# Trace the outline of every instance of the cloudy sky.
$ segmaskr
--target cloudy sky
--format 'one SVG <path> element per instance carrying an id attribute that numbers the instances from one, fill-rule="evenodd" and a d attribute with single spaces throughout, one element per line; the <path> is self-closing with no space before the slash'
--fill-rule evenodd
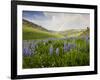
<path id="1" fill-rule="evenodd" d="M 64 13 L 58 12 L 60 13 L 56 12 L 50 12 L 36 11 L 23 11 L 23 16 L 22 14 L 23 19 L 25 19 L 34 23 L 40 25 L 45 28 L 49 30 L 58 31 L 62 31 L 70 29 L 83 29 L 87 27 L 90 27 L 90 15 L 87 13 Z"/>

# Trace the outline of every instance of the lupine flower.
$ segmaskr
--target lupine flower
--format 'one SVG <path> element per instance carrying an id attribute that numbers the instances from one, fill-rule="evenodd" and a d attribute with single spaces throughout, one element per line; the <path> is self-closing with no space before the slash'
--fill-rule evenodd
<path id="1" fill-rule="evenodd" d="M 51 45 L 49 49 L 50 55 L 53 53 L 53 46 Z"/>
<path id="2" fill-rule="evenodd" d="M 29 46 L 28 47 L 30 50 L 32 55 L 35 51 L 35 44 L 34 44 L 30 42 Z"/>
<path id="3" fill-rule="evenodd" d="M 86 41 L 88 44 L 89 40 L 89 36 L 86 36 Z"/>
<path id="4" fill-rule="evenodd" d="M 35 44 L 31 44 L 31 48 L 34 48 L 35 50 Z"/>
<path id="5" fill-rule="evenodd" d="M 64 47 L 67 47 L 66 43 L 64 43 Z"/>
<path id="6" fill-rule="evenodd" d="M 67 50 L 67 46 L 65 42 L 64 44 L 64 52 L 68 51 Z"/>
<path id="7" fill-rule="evenodd" d="M 56 54 L 59 55 L 59 48 L 56 48 Z"/>
<path id="8" fill-rule="evenodd" d="M 68 43 L 67 46 L 64 42 L 64 52 L 71 51 L 69 50 L 73 48 L 77 45 L 73 44 L 75 45 Z"/>
<path id="9" fill-rule="evenodd" d="M 28 48 L 24 48 L 23 50 L 23 54 L 26 56 L 30 56 L 31 54 L 31 50 Z"/>
<path id="10" fill-rule="evenodd" d="M 76 47 L 76 44 L 70 44 L 70 49 L 72 49 Z"/>
<path id="11" fill-rule="evenodd" d="M 72 45 L 68 43 L 67 48 L 68 52 L 70 50 L 71 46 Z"/>

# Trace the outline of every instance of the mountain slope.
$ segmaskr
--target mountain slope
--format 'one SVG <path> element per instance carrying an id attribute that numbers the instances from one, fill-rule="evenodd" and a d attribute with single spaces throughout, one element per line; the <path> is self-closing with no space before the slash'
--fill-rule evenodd
<path id="1" fill-rule="evenodd" d="M 60 34 L 61 34 L 66 37 L 80 37 L 89 36 L 89 28 L 85 29 L 73 29 L 60 32 Z"/>
<path id="2" fill-rule="evenodd" d="M 62 31 L 60 33 L 66 37 L 76 37 L 80 35 L 82 31 L 81 29 L 72 29 L 68 30 Z"/>
<path id="3" fill-rule="evenodd" d="M 87 30 L 86 28 L 84 31 L 79 35 L 83 37 L 85 36 L 89 36 L 90 30 L 87 26 Z"/>
<path id="4" fill-rule="evenodd" d="M 52 38 L 63 38 L 63 36 L 59 34 L 56 34 L 48 32 L 48 30 L 45 30 L 47 29 L 40 27 L 42 26 L 38 26 L 38 25 L 25 20 L 23 20 L 23 40 L 28 40 L 35 39 L 39 39 Z"/>
<path id="5" fill-rule="evenodd" d="M 23 23 L 24 27 L 25 25 L 29 27 L 30 27 L 41 30 L 45 31 L 49 31 L 48 30 L 34 23 L 27 20 L 23 19 Z"/>

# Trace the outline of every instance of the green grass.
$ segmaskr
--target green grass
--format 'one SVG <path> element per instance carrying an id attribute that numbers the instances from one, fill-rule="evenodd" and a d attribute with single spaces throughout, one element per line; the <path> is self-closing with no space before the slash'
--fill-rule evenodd
<path id="1" fill-rule="evenodd" d="M 75 66 L 84 66 L 89 65 L 89 43 L 86 43 L 86 41 L 81 39 L 74 40 L 68 39 L 70 40 L 60 40 L 50 41 L 52 40 L 48 41 L 44 46 L 43 42 L 39 42 L 38 44 L 38 48 L 36 48 L 35 54 L 34 54 L 31 56 L 24 56 L 23 59 L 23 68 L 35 68 L 50 67 L 60 67 Z M 76 47 L 67 52 L 63 52 L 63 43 L 71 43 L 76 44 Z M 49 48 L 51 44 L 53 45 L 54 49 L 54 51 L 52 55 L 50 55 L 49 50 Z M 58 48 L 60 49 L 59 55 L 57 55 L 55 51 L 57 47 Z"/>
<path id="2" fill-rule="evenodd" d="M 52 38 L 63 38 L 63 36 L 59 34 L 53 34 L 49 32 L 44 31 L 36 29 L 35 29 L 31 27 L 24 26 L 23 29 L 23 40 L 30 40 L 35 39 L 39 39 Z"/>

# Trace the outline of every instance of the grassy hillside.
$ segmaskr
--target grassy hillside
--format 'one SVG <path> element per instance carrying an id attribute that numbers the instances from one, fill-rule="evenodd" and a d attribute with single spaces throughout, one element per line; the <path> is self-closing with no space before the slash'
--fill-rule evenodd
<path id="1" fill-rule="evenodd" d="M 56 33 L 56 34 L 48 32 L 49 31 L 45 29 L 40 26 L 37 25 L 24 20 L 23 21 L 23 40 L 28 40 L 35 39 L 39 39 L 52 38 L 62 38 L 63 36 L 59 34 Z"/>
<path id="2" fill-rule="evenodd" d="M 66 37 L 76 37 L 89 36 L 89 28 L 85 29 L 73 29 L 60 32 L 60 34 L 61 34 Z"/>
<path id="3" fill-rule="evenodd" d="M 66 37 L 78 37 L 82 32 L 82 30 L 80 29 L 75 29 L 77 30 L 74 29 L 70 29 L 72 30 L 68 30 L 60 32 L 60 33 Z"/>
<path id="4" fill-rule="evenodd" d="M 90 31 L 91 30 L 87 27 L 88 28 L 83 31 L 82 32 L 79 36 L 89 36 Z"/>
<path id="5" fill-rule="evenodd" d="M 44 28 L 43 27 L 36 24 L 23 19 L 23 40 L 27 40 L 38 39 L 54 38 L 58 38 L 71 37 L 76 37 L 89 36 L 89 29 L 87 26 L 87 29 L 74 29 L 63 31 L 58 32 L 52 31 L 50 31 Z"/>
<path id="6" fill-rule="evenodd" d="M 24 19 L 23 20 L 23 25 L 29 27 L 30 27 L 41 30 L 45 31 L 49 31 L 48 30 L 34 23 L 28 21 Z"/>

